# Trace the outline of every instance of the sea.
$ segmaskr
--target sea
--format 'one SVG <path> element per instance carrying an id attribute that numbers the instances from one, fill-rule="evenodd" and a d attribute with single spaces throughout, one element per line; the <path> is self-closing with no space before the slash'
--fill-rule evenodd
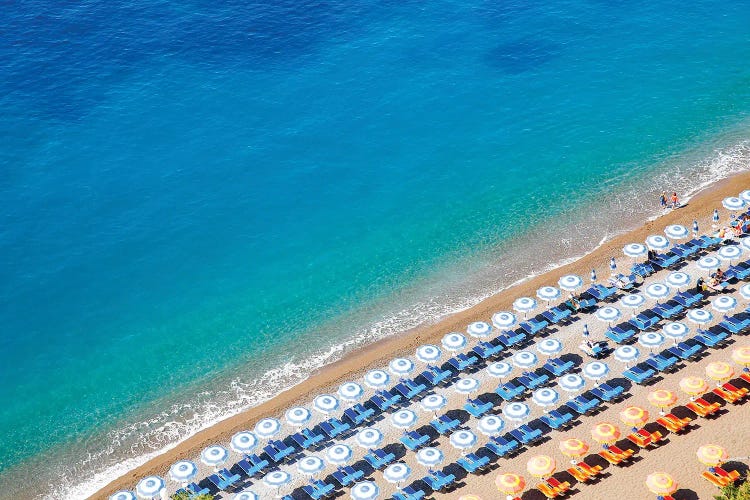
<path id="1" fill-rule="evenodd" d="M 517 281 L 574 258 L 659 213 L 658 193 L 675 190 L 683 199 L 719 179 L 750 167 L 750 0 L 688 2 L 673 0 L 502 0 L 180 0 L 28 0 L 0 5 L 0 498 L 83 499 L 123 473 L 211 424 L 262 402 L 352 350 L 466 308 Z"/>

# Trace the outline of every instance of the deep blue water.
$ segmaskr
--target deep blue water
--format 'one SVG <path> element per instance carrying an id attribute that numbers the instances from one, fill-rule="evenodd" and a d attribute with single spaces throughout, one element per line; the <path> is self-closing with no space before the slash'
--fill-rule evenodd
<path id="1" fill-rule="evenodd" d="M 217 418 L 222 404 L 204 411 L 231 379 L 250 384 L 292 353 L 322 352 L 403 306 L 404 289 L 435 274 L 486 258 L 524 230 L 651 176 L 669 159 L 708 144 L 731 145 L 750 136 L 744 124 L 750 110 L 750 1 L 708 2 L 567 0 L 558 2 L 410 1 L 188 1 L 68 2 L 38 0 L 4 3 L 0 12 L 0 195 L 3 203 L 0 248 L 0 483 L 46 480 L 37 460 L 45 459 L 71 484 L 116 461 L 169 443 L 187 433 L 155 436 L 166 421 Z M 277 373 L 267 388 L 290 381 Z M 691 179 L 687 166 L 677 183 Z"/>

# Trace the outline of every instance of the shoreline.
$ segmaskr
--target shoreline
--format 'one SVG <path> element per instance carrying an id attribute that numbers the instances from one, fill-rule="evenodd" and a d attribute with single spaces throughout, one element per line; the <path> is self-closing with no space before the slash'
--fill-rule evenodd
<path id="1" fill-rule="evenodd" d="M 89 498 L 104 498 L 116 490 L 131 487 L 141 478 L 151 474 L 164 475 L 170 465 L 181 458 L 197 456 L 202 448 L 217 442 L 226 442 L 235 432 L 252 427 L 257 420 L 266 416 L 277 416 L 287 408 L 310 398 L 310 394 L 324 392 L 345 380 L 349 380 L 369 369 L 380 367 L 399 354 L 411 355 L 416 347 L 422 344 L 439 341 L 442 335 L 451 331 L 464 331 L 468 323 L 478 320 L 486 320 L 496 311 L 509 308 L 515 298 L 522 295 L 534 295 L 536 289 L 545 284 L 555 283 L 562 274 L 576 273 L 587 278 L 592 267 L 600 270 L 600 276 L 604 278 L 610 256 L 622 257 L 622 245 L 634 241 L 642 241 L 649 233 L 660 232 L 663 226 L 672 223 L 681 223 L 690 228 L 693 219 L 698 219 L 704 232 L 714 208 L 721 208 L 721 198 L 737 194 L 742 186 L 750 186 L 750 172 L 745 171 L 715 182 L 693 194 L 688 204 L 677 210 L 673 210 L 651 219 L 635 229 L 616 235 L 582 257 L 549 271 L 523 280 L 463 311 L 452 314 L 433 324 L 429 324 L 382 339 L 346 354 L 343 358 L 315 371 L 304 381 L 282 392 L 270 400 L 224 420 L 193 435 L 166 452 L 110 482 Z"/>

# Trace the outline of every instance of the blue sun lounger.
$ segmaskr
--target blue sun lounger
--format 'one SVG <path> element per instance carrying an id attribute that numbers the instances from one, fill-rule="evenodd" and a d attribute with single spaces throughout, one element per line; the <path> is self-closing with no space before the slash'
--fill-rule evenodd
<path id="1" fill-rule="evenodd" d="M 507 439 L 501 436 L 495 436 L 490 438 L 489 442 L 485 446 L 489 451 L 501 458 L 513 453 L 521 448 L 520 442 L 514 439 Z"/>
<path id="2" fill-rule="evenodd" d="M 232 474 L 226 469 L 222 469 L 222 470 L 214 474 L 209 475 L 207 479 L 218 489 L 222 491 L 227 489 L 231 487 L 240 480 L 240 474 Z"/>
<path id="3" fill-rule="evenodd" d="M 535 317 L 527 320 L 519 324 L 519 327 L 525 331 L 528 335 L 533 336 L 548 326 L 549 322 L 544 319 L 540 319 L 539 317 Z"/>
<path id="4" fill-rule="evenodd" d="M 650 309 L 662 318 L 665 319 L 669 319 L 681 313 L 686 308 L 677 302 L 677 301 L 672 300 L 657 304 Z"/>
<path id="5" fill-rule="evenodd" d="M 336 471 L 331 474 L 334 480 L 342 487 L 346 487 L 354 483 L 363 477 L 364 477 L 364 471 L 360 470 L 357 470 L 350 466 L 344 466 L 346 467 L 341 467 Z"/>
<path id="6" fill-rule="evenodd" d="M 193 482 L 185 486 L 184 491 L 191 497 L 210 494 L 210 488 L 201 488 L 197 483 Z"/>
<path id="7" fill-rule="evenodd" d="M 524 372 L 523 376 L 518 377 L 517 381 L 527 388 L 533 390 L 543 385 L 549 381 L 549 376 L 545 374 L 538 374 L 534 372 Z"/>
<path id="8" fill-rule="evenodd" d="M 302 487 L 303 491 L 308 495 L 314 500 L 318 500 L 331 497 L 335 495 L 334 489 L 334 485 L 325 483 L 319 480 L 313 480 L 311 484 Z"/>
<path id="9" fill-rule="evenodd" d="M 624 396 L 624 388 L 618 385 L 613 387 L 605 383 L 600 383 L 599 385 L 591 389 L 590 393 L 597 398 L 609 403 L 616 401 Z"/>
<path id="10" fill-rule="evenodd" d="M 605 332 L 605 336 L 610 339 L 619 344 L 624 343 L 631 339 L 636 335 L 636 331 L 627 323 L 622 323 L 622 324 L 611 327 Z"/>
<path id="11" fill-rule="evenodd" d="M 718 246 L 722 244 L 723 240 L 721 238 L 708 236 L 709 235 L 703 235 L 698 238 L 706 245 L 703 248 L 705 249 Z"/>
<path id="12" fill-rule="evenodd" d="M 488 456 L 480 457 L 473 453 L 470 453 L 462 457 L 457 460 L 458 465 L 462 467 L 467 473 L 472 474 L 479 472 L 488 468 L 490 464 L 490 460 Z"/>
<path id="13" fill-rule="evenodd" d="M 419 384 L 411 380 L 407 379 L 402 379 L 402 381 L 394 386 L 394 389 L 400 393 L 403 397 L 407 399 L 411 399 L 418 395 L 427 390 L 427 386 L 424 384 Z"/>
<path id="14" fill-rule="evenodd" d="M 648 330 L 657 324 L 662 318 L 651 310 L 647 309 L 628 321 L 632 325 L 642 331 Z"/>
<path id="15" fill-rule="evenodd" d="M 552 429 L 557 430 L 565 427 L 572 423 L 574 418 L 573 414 L 567 412 L 563 413 L 557 410 L 553 410 L 544 415 L 540 416 L 539 419 Z"/>
<path id="16" fill-rule="evenodd" d="M 489 342 L 481 342 L 471 350 L 481 358 L 481 359 L 486 360 L 494 357 L 501 353 L 505 348 L 502 344 L 495 345 Z"/>
<path id="17" fill-rule="evenodd" d="M 479 357 L 472 355 L 468 355 L 461 353 L 447 360 L 447 364 L 453 368 L 458 372 L 462 372 L 479 361 Z"/>
<path id="18" fill-rule="evenodd" d="M 713 333 L 709 331 L 699 329 L 697 334 L 692 339 L 702 344 L 706 347 L 714 347 L 718 345 L 724 341 L 728 337 L 728 333 L 726 332 Z"/>
<path id="19" fill-rule="evenodd" d="M 575 367 L 575 363 L 572 361 L 563 362 L 561 358 L 557 358 L 551 358 L 545 362 L 542 368 L 553 376 L 558 377 L 566 373 Z"/>
<path id="20" fill-rule="evenodd" d="M 682 360 L 689 360 L 699 355 L 705 347 L 697 343 L 693 345 L 688 344 L 684 342 L 679 343 L 681 344 L 667 348 L 666 351 Z"/>
<path id="21" fill-rule="evenodd" d="M 750 319 L 740 320 L 736 316 L 732 317 L 726 317 L 721 321 L 717 325 L 731 333 L 737 334 L 741 332 L 747 328 L 750 324 Z"/>
<path id="22" fill-rule="evenodd" d="M 283 441 L 277 440 L 270 440 L 263 450 L 274 462 L 279 463 L 287 459 L 296 452 L 295 448 L 287 445 Z"/>
<path id="23" fill-rule="evenodd" d="M 565 403 L 565 407 L 566 406 L 580 415 L 585 415 L 591 413 L 601 405 L 601 401 L 597 398 L 593 398 L 589 400 L 582 395 L 581 395 Z"/>
<path id="24" fill-rule="evenodd" d="M 364 456 L 364 458 L 370 465 L 374 470 L 379 470 L 385 467 L 394 461 L 395 461 L 395 455 L 392 453 L 387 453 L 381 449 L 374 449 Z"/>
<path id="25" fill-rule="evenodd" d="M 461 422 L 459 420 L 451 418 L 448 415 L 444 414 L 435 419 L 430 422 L 430 424 L 440 435 L 445 435 L 451 432 L 455 429 L 459 427 Z"/>
<path id="26" fill-rule="evenodd" d="M 517 440 L 524 445 L 531 445 L 536 442 L 543 438 L 542 431 L 539 429 L 534 429 L 526 424 L 522 424 L 522 425 L 515 429 L 510 430 L 508 433 L 512 438 Z"/>
<path id="27" fill-rule="evenodd" d="M 351 429 L 351 426 L 347 423 L 345 423 L 335 418 L 331 418 L 327 420 L 320 423 L 319 427 L 328 437 L 332 439 L 338 436 Z"/>
<path id="28" fill-rule="evenodd" d="M 308 429 L 304 429 L 303 431 L 292 434 L 289 436 L 292 440 L 300 449 L 305 450 L 314 447 L 324 439 L 324 435 L 314 433 Z M 304 431 L 307 431 L 307 435 L 303 434 Z"/>
<path id="29" fill-rule="evenodd" d="M 395 500 L 421 500 L 425 498 L 425 492 L 419 489 L 415 489 L 410 486 L 402 488 L 400 492 L 394 493 L 392 497 Z"/>
<path id="30" fill-rule="evenodd" d="M 372 409 L 366 409 L 363 405 L 359 403 L 343 411 L 344 418 L 348 419 L 351 424 L 355 427 L 360 425 L 373 417 L 376 412 Z"/>
<path id="31" fill-rule="evenodd" d="M 652 265 L 648 263 L 636 263 L 631 268 L 631 273 L 636 274 L 642 278 L 645 278 L 655 273 L 656 271 Z"/>
<path id="32" fill-rule="evenodd" d="M 618 292 L 617 287 L 608 287 L 602 284 L 595 284 L 588 289 L 584 292 L 595 297 L 598 301 L 602 302 L 607 300 Z"/>
<path id="33" fill-rule="evenodd" d="M 447 475 L 440 471 L 432 471 L 430 475 L 425 476 L 422 481 L 429 485 L 432 490 L 437 492 L 446 490 L 456 482 L 456 476 L 453 474 L 447 474 Z"/>
<path id="34" fill-rule="evenodd" d="M 245 455 L 245 458 L 239 461 L 238 465 L 241 469 L 248 477 L 252 477 L 259 473 L 263 471 L 270 466 L 270 461 L 263 459 L 257 455 L 253 454 L 254 455 Z"/>
<path id="35" fill-rule="evenodd" d="M 497 388 L 495 392 L 503 398 L 504 400 L 509 401 L 514 399 L 518 397 L 525 392 L 526 388 L 521 385 L 516 385 L 511 381 L 501 385 Z"/>
<path id="36" fill-rule="evenodd" d="M 656 375 L 656 372 L 650 368 L 644 369 L 637 366 L 632 367 L 622 372 L 624 376 L 633 382 L 640 385 L 644 384 Z"/>
<path id="37" fill-rule="evenodd" d="M 386 411 L 396 405 L 401 401 L 402 397 L 400 394 L 393 394 L 386 390 L 382 390 L 377 393 L 368 400 L 373 404 L 382 412 Z"/>
<path id="38" fill-rule="evenodd" d="M 430 436 L 425 434 L 421 434 L 416 431 L 406 431 L 399 441 L 411 451 L 416 451 L 420 448 L 426 445 L 430 442 Z"/>
<path id="39" fill-rule="evenodd" d="M 563 322 L 570 318 L 572 312 L 569 308 L 560 306 L 555 306 L 541 313 L 544 318 L 552 324 L 558 324 Z"/>
<path id="40" fill-rule="evenodd" d="M 485 402 L 478 398 L 474 399 L 469 399 L 463 408 L 470 414 L 476 418 L 480 418 L 492 409 L 494 405 L 490 402 Z"/>
<path id="41" fill-rule="evenodd" d="M 665 357 L 660 354 L 651 354 L 645 361 L 645 363 L 654 369 L 661 372 L 666 372 L 674 370 L 679 360 L 678 357 L 672 356 Z"/>
<path id="42" fill-rule="evenodd" d="M 526 338 L 525 333 L 518 331 L 509 331 L 499 335 L 495 339 L 495 341 L 500 343 L 507 348 L 513 347 L 517 345 L 522 343 Z"/>
<path id="43" fill-rule="evenodd" d="M 686 308 L 691 308 L 702 301 L 704 297 L 702 293 L 687 290 L 677 293 L 672 299 L 677 302 Z"/>

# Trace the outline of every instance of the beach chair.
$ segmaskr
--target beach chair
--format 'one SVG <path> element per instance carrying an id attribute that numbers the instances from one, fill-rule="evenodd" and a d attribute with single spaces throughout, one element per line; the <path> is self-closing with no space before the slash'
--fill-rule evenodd
<path id="1" fill-rule="evenodd" d="M 453 372 L 449 370 L 445 370 L 440 368 L 436 366 L 428 366 L 428 368 L 421 373 L 420 376 L 423 377 L 426 382 L 433 387 L 440 386 L 447 382 L 453 378 Z"/>
<path id="2" fill-rule="evenodd" d="M 707 347 L 714 347 L 725 341 L 728 335 L 726 332 L 714 333 L 708 331 L 699 329 L 697 334 L 691 339 Z"/>
<path id="3" fill-rule="evenodd" d="M 594 284 L 588 289 L 583 293 L 589 294 L 596 298 L 600 302 L 606 301 L 617 293 L 617 287 L 608 287 L 604 285 L 600 284 Z"/>
<path id="4" fill-rule="evenodd" d="M 669 355 L 671 356 L 666 357 L 660 354 L 651 354 L 644 362 L 653 368 L 658 371 L 663 372 L 673 371 L 676 367 L 679 360 L 679 358 Z"/>
<path id="5" fill-rule="evenodd" d="M 495 339 L 495 341 L 499 342 L 507 348 L 510 348 L 522 344 L 526 338 L 525 335 L 526 334 L 511 331 L 498 335 Z"/>
<path id="6" fill-rule="evenodd" d="M 601 383 L 595 387 L 590 390 L 591 394 L 597 398 L 607 402 L 612 402 L 616 401 L 620 399 L 624 396 L 624 388 L 621 386 L 611 386 L 606 383 Z"/>
<path id="7" fill-rule="evenodd" d="M 318 480 L 314 480 L 311 484 L 305 485 L 302 488 L 304 492 L 314 500 L 318 500 L 331 497 L 335 494 L 333 484 L 327 484 Z"/>
<path id="8" fill-rule="evenodd" d="M 537 429 L 533 429 L 526 424 L 522 424 L 521 426 L 508 432 L 511 437 L 524 445 L 530 445 L 542 439 L 543 435 L 541 430 Z"/>
<path id="9" fill-rule="evenodd" d="M 429 475 L 424 477 L 422 481 L 428 484 L 433 491 L 438 492 L 448 490 L 456 481 L 456 476 L 453 474 L 445 474 L 440 471 L 434 471 Z"/>
<path id="10" fill-rule="evenodd" d="M 551 358 L 545 362 L 542 368 L 546 371 L 551 375 L 555 377 L 559 377 L 569 371 L 575 367 L 575 363 L 572 361 L 563 362 L 561 358 Z"/>
<path id="11" fill-rule="evenodd" d="M 296 452 L 295 448 L 287 445 L 282 441 L 278 440 L 270 440 L 263 450 L 275 463 L 280 463 L 286 460 Z"/>
<path id="12" fill-rule="evenodd" d="M 315 433 L 308 429 L 304 429 L 301 431 L 293 434 L 288 437 L 302 450 L 313 448 L 322 441 L 325 437 L 324 435 Z"/>
<path id="13" fill-rule="evenodd" d="M 226 490 L 236 483 L 241 477 L 237 474 L 233 475 L 229 474 L 228 477 L 222 477 L 219 473 L 215 473 L 208 476 L 209 482 L 215 486 L 218 490 L 222 491 Z"/>
<path id="14" fill-rule="evenodd" d="M 665 302 L 657 304 L 650 309 L 658 315 L 663 319 L 669 319 L 680 314 L 686 308 L 674 300 L 670 300 Z"/>
<path id="15" fill-rule="evenodd" d="M 427 384 L 417 382 L 414 380 L 406 378 L 402 378 L 400 382 L 407 387 L 412 395 L 410 397 L 412 398 L 428 390 Z"/>
<path id="16" fill-rule="evenodd" d="M 576 467 L 582 470 L 587 473 L 590 477 L 594 477 L 600 474 L 603 469 L 601 465 L 596 465 L 592 466 L 583 461 L 581 461 L 576 464 Z"/>
<path id="17" fill-rule="evenodd" d="M 418 395 L 427 389 L 426 385 L 422 384 L 416 384 L 411 388 L 403 381 L 394 386 L 393 390 L 394 389 L 400 393 L 405 399 L 411 399 Z"/>
<path id="18" fill-rule="evenodd" d="M 569 319 L 572 314 L 572 312 L 569 308 L 560 306 L 555 306 L 540 314 L 551 324 L 558 324 L 563 322 Z"/>
<path id="19" fill-rule="evenodd" d="M 702 477 L 710 482 L 714 485 L 719 488 L 723 488 L 729 484 L 728 480 L 716 474 L 714 474 L 709 471 L 703 471 L 701 474 Z"/>
<path id="20" fill-rule="evenodd" d="M 395 500 L 420 500 L 425 498 L 425 492 L 421 490 L 415 489 L 410 486 L 405 487 L 399 492 L 394 493 L 392 497 Z"/>
<path id="21" fill-rule="evenodd" d="M 575 417 L 572 414 L 567 412 L 563 413 L 557 410 L 553 410 L 544 415 L 540 416 L 539 419 L 552 429 L 556 430 L 564 428 L 570 425 Z"/>
<path id="22" fill-rule="evenodd" d="M 373 449 L 363 457 L 369 464 L 373 469 L 378 470 L 384 468 L 395 460 L 395 455 L 392 453 L 387 453 L 381 449 Z"/>
<path id="23" fill-rule="evenodd" d="M 485 360 L 492 358 L 500 354 L 505 348 L 502 344 L 495 345 L 488 342 L 481 342 L 471 350 L 482 359 Z"/>
<path id="24" fill-rule="evenodd" d="M 726 317 L 718 323 L 718 326 L 731 333 L 736 334 L 740 333 L 750 325 L 750 320 L 743 321 L 735 317 Z"/>
<path id="25" fill-rule="evenodd" d="M 508 441 L 501 437 L 505 442 L 510 444 L 503 445 L 498 443 L 492 439 L 487 443 L 484 447 L 495 455 L 501 458 L 508 456 L 512 454 L 519 449 L 520 449 L 521 445 L 518 441 L 514 440 Z"/>
<path id="26" fill-rule="evenodd" d="M 710 403 L 702 398 L 697 398 L 696 400 L 688 402 L 685 406 L 692 411 L 697 415 L 705 418 L 712 415 L 716 412 L 721 408 L 721 404 L 717 402 L 718 403 Z"/>
<path id="27" fill-rule="evenodd" d="M 641 385 L 645 384 L 652 378 L 656 375 L 656 371 L 650 368 L 645 369 L 635 366 L 623 371 L 623 376 L 635 383 Z"/>
<path id="28" fill-rule="evenodd" d="M 549 381 L 549 376 L 545 374 L 537 374 L 533 372 L 525 372 L 523 376 L 518 377 L 517 381 L 527 388 L 533 390 L 543 385 Z"/>
<path id="29" fill-rule="evenodd" d="M 356 470 L 350 466 L 341 467 L 336 471 L 331 474 L 334 480 L 342 487 L 346 487 L 356 482 L 364 476 L 364 472 L 360 470 Z"/>
<path id="30" fill-rule="evenodd" d="M 633 338 L 636 334 L 636 330 L 626 323 L 622 323 L 622 324 L 611 327 L 605 332 L 605 336 L 618 344 L 621 344 L 626 342 Z"/>
<path id="31" fill-rule="evenodd" d="M 473 355 L 467 355 L 463 353 L 459 353 L 459 354 L 451 358 L 446 363 L 453 368 L 458 372 L 462 372 L 479 361 L 479 358 Z"/>
<path id="32" fill-rule="evenodd" d="M 750 374 L 746 372 L 744 372 L 740 374 L 740 378 L 746 382 L 750 384 Z"/>
<path id="33" fill-rule="evenodd" d="M 440 435 L 445 435 L 451 432 L 455 429 L 460 426 L 460 421 L 456 419 L 451 418 L 446 415 L 441 415 L 441 416 L 431 421 L 430 424 Z"/>
<path id="34" fill-rule="evenodd" d="M 631 273 L 640 276 L 641 278 L 645 278 L 655 273 L 656 271 L 652 265 L 648 263 L 635 263 L 631 268 Z"/>
<path id="35" fill-rule="evenodd" d="M 320 423 L 318 427 L 331 439 L 341 435 L 351 429 L 351 426 L 347 423 L 345 423 L 335 418 L 331 418 L 327 420 Z"/>
<path id="36" fill-rule="evenodd" d="M 750 392 L 746 387 L 739 388 L 735 386 L 729 382 L 725 382 L 727 383 L 722 384 L 721 388 L 731 393 L 739 399 L 741 399 L 747 396 L 748 392 Z"/>
<path id="37" fill-rule="evenodd" d="M 739 471 L 735 470 L 727 472 L 726 470 L 719 466 L 714 467 L 714 472 L 719 476 L 725 479 L 730 483 L 734 482 L 741 477 Z"/>
<path id="38" fill-rule="evenodd" d="M 579 295 L 577 299 L 578 303 L 578 307 L 577 311 L 588 311 L 597 305 L 599 299 L 593 295 L 587 292 L 584 292 Z M 566 304 L 572 309 L 574 309 L 571 301 L 567 301 Z"/>
<path id="39" fill-rule="evenodd" d="M 525 331 L 529 336 L 533 336 L 545 328 L 550 324 L 546 319 L 542 319 L 538 317 L 534 317 L 527 320 L 519 324 L 519 327 Z"/>
<path id="40" fill-rule="evenodd" d="M 685 349 L 679 346 L 668 347 L 665 351 L 674 356 L 684 361 L 689 360 L 694 357 L 698 354 L 699 350 L 698 346 L 693 346 L 688 349 Z"/>
<path id="41" fill-rule="evenodd" d="M 402 398 L 402 396 L 398 394 L 392 394 L 387 391 L 379 391 L 378 393 L 371 397 L 368 401 L 372 404 L 377 407 L 380 412 L 384 412 L 397 405 Z"/>
<path id="42" fill-rule="evenodd" d="M 649 262 L 655 264 L 663 269 L 666 269 L 671 267 L 683 260 L 682 256 L 679 254 L 670 251 L 665 253 L 657 255 L 657 256 Z"/>
<path id="43" fill-rule="evenodd" d="M 628 321 L 631 325 L 636 327 L 639 331 L 645 331 L 650 329 L 660 322 L 662 318 L 652 310 L 648 309 L 643 311 Z"/>
<path id="44" fill-rule="evenodd" d="M 197 483 L 193 482 L 186 485 L 184 489 L 189 496 L 193 497 L 203 495 L 210 495 L 210 488 L 204 488 L 200 487 Z"/>
<path id="45" fill-rule="evenodd" d="M 241 469 L 248 477 L 252 477 L 259 473 L 263 471 L 270 466 L 270 461 L 263 459 L 257 455 L 253 454 L 254 455 L 245 455 L 245 457 L 237 463 Z"/>
<path id="46" fill-rule="evenodd" d="M 526 389 L 523 385 L 516 385 L 511 381 L 504 384 L 500 385 L 495 391 L 500 397 L 507 401 L 510 401 L 518 397 L 524 393 Z"/>
<path id="47" fill-rule="evenodd" d="M 491 410 L 494 406 L 492 402 L 485 402 L 478 398 L 474 399 L 469 399 L 463 408 L 471 415 L 476 418 L 481 418 L 485 414 Z"/>
<path id="48" fill-rule="evenodd" d="M 416 431 L 408 431 L 400 438 L 400 442 L 407 448 L 411 451 L 416 451 L 429 443 L 431 439 L 430 439 L 429 435 L 424 434 L 424 435 Z"/>
<path id="49" fill-rule="evenodd" d="M 462 467 L 467 473 L 472 474 L 482 471 L 487 469 L 490 463 L 490 460 L 488 456 L 480 457 L 473 453 L 470 453 L 465 456 L 457 460 L 458 465 Z"/>
<path id="50" fill-rule="evenodd" d="M 373 416 L 375 412 L 371 409 L 367 409 L 360 404 L 355 405 L 355 406 L 345 409 L 343 413 L 344 417 L 355 427 L 360 425 L 365 422 Z"/>
<path id="51" fill-rule="evenodd" d="M 703 300 L 704 296 L 701 292 L 687 290 L 678 293 L 671 298 L 685 308 L 692 308 L 698 304 Z"/>
<path id="52" fill-rule="evenodd" d="M 550 499 L 555 498 L 559 496 L 558 492 L 556 491 L 550 486 L 546 483 L 538 483 L 537 488 L 545 497 Z"/>
<path id="53" fill-rule="evenodd" d="M 680 418 L 672 413 L 669 413 L 657 419 L 657 422 L 671 432 L 677 433 L 683 430 L 688 427 L 692 419 L 688 417 Z M 672 427 L 671 428 L 664 425 L 665 423 Z M 660 422 L 661 419 L 664 422 Z"/>

